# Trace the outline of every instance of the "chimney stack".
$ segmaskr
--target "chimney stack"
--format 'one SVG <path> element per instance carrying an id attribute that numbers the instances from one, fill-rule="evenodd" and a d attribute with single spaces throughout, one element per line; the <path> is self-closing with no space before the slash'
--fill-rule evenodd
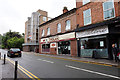
<path id="1" fill-rule="evenodd" d="M 67 7 L 64 7 L 63 9 L 63 13 L 69 12 L 68 11 Z"/>

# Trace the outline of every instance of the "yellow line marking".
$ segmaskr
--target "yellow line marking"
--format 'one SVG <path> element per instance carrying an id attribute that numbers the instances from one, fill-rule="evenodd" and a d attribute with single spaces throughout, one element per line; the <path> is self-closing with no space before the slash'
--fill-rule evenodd
<path id="1" fill-rule="evenodd" d="M 70 61 L 80 62 L 85 63 L 93 64 L 105 66 L 114 67 L 112 65 L 106 64 L 102 63 L 104 64 L 95 62 L 84 61 L 76 60 L 61 58 L 55 57 L 42 55 L 36 54 L 35 53 L 36 56 L 47 57 L 56 59 L 60 59 Z M 119 68 L 120 68 L 120 66 L 116 67 Z"/>
<path id="2" fill-rule="evenodd" d="M 24 68 L 22 66 L 18 65 L 18 68 L 29 77 L 34 80 L 36 79 L 39 80 L 41 80 L 36 76 L 34 75 L 30 72 Z M 11 62 L 11 63 L 15 65 L 14 61 L 11 60 L 7 58 L 7 60 Z M 35 78 L 35 79 L 34 79 L 34 78 Z"/>

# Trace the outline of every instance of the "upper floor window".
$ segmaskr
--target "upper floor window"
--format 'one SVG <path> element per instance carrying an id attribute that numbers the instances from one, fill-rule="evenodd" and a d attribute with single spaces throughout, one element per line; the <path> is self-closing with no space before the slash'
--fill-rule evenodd
<path id="1" fill-rule="evenodd" d="M 60 33 L 61 31 L 61 26 L 60 22 L 57 26 L 57 32 Z"/>
<path id="2" fill-rule="evenodd" d="M 48 19 L 45 17 L 43 17 L 43 21 L 46 21 Z"/>
<path id="3" fill-rule="evenodd" d="M 115 12 L 114 5 L 114 1 L 112 0 L 110 0 L 103 3 L 103 9 L 104 19 L 109 19 L 115 17 Z"/>
<path id="4" fill-rule="evenodd" d="M 84 5 L 90 2 L 90 0 L 83 0 L 83 5 Z"/>
<path id="5" fill-rule="evenodd" d="M 47 35 L 50 35 L 50 28 L 47 28 Z"/>
<path id="6" fill-rule="evenodd" d="M 69 30 L 71 26 L 70 20 L 67 20 L 66 23 L 66 30 Z"/>
<path id="7" fill-rule="evenodd" d="M 44 36 L 44 32 L 46 31 L 42 30 L 42 36 Z"/>
<path id="8" fill-rule="evenodd" d="M 84 16 L 84 25 L 92 24 L 91 23 L 91 9 L 88 9 L 83 12 Z"/>

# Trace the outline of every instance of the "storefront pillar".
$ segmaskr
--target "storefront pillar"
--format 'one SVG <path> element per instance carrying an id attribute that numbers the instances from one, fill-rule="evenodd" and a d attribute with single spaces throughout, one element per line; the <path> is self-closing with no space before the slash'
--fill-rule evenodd
<path id="1" fill-rule="evenodd" d="M 111 39 L 109 35 L 107 35 L 107 42 L 108 54 L 108 58 L 109 60 L 113 60 L 112 49 L 112 43 Z"/>
<path id="2" fill-rule="evenodd" d="M 78 37 L 77 42 L 77 56 L 80 57 L 80 39 Z"/>

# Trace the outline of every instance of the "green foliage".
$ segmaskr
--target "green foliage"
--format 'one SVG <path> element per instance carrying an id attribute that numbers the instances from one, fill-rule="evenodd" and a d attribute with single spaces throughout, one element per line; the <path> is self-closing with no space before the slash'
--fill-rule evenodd
<path id="1" fill-rule="evenodd" d="M 22 49 L 22 44 L 24 43 L 24 39 L 21 35 L 21 34 L 18 33 L 20 32 L 11 32 L 11 30 L 8 32 L 3 36 L 2 37 L 2 48 L 8 48 L 6 49 L 14 48 L 18 48 Z"/>
<path id="2" fill-rule="evenodd" d="M 11 48 L 18 48 L 22 49 L 22 44 L 24 43 L 24 39 L 22 38 L 12 37 L 14 38 L 8 39 L 7 43 L 10 49 Z"/>

